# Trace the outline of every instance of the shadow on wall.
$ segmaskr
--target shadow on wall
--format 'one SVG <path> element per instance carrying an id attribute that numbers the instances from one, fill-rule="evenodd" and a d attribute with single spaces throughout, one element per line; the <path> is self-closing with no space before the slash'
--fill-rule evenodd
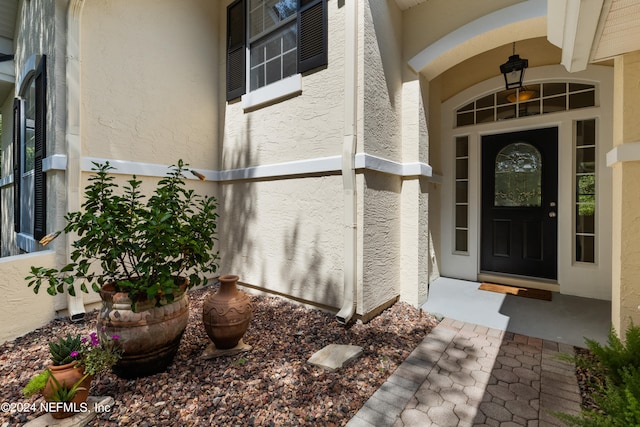
<path id="1" fill-rule="evenodd" d="M 309 231 L 309 222 L 316 216 L 313 211 L 315 204 L 300 203 L 295 198 L 301 188 L 300 179 L 323 180 L 317 175 L 307 178 L 299 175 L 285 178 L 255 178 L 248 173 L 243 180 L 221 182 L 220 219 L 220 274 L 237 274 L 242 282 L 265 291 L 288 296 L 295 300 L 336 310 L 342 302 L 342 287 L 328 264 L 341 266 L 341 251 L 338 260 L 330 260 L 331 255 L 323 254 L 326 243 L 323 239 L 339 239 L 331 247 L 342 248 L 342 234 L 325 232 L 322 223 L 313 224 L 314 231 Z M 256 144 L 252 140 L 251 118 L 248 118 L 242 133 L 225 151 L 227 161 L 223 163 L 225 170 L 246 168 L 258 164 Z M 298 210 L 298 215 L 279 215 L 277 211 L 288 208 Z M 258 194 L 260 188 L 268 188 L 268 192 Z"/>
<path id="2" fill-rule="evenodd" d="M 322 253 L 319 242 L 321 237 L 317 231 L 311 242 L 301 241 L 299 230 L 301 219 L 297 218 L 292 228 L 283 235 L 283 243 L 286 258 L 280 268 L 280 275 L 287 288 L 289 294 L 295 296 L 303 296 L 321 304 L 327 308 L 338 308 L 342 299 L 342 294 L 338 292 L 343 288 L 333 278 L 323 277 L 325 258 Z M 302 257 L 302 263 L 298 258 Z"/>
<path id="3" fill-rule="evenodd" d="M 254 243 L 249 231 L 256 223 L 255 203 L 257 199 L 255 187 L 248 181 L 222 182 L 221 187 L 222 199 L 220 205 L 221 209 L 220 216 L 220 239 L 224 242 L 221 246 L 221 267 L 226 271 L 220 271 L 220 274 L 238 274 L 243 282 L 243 271 L 254 256 Z M 230 166 L 223 169 L 239 169 L 252 164 L 253 145 L 250 135 L 250 118 L 245 131 L 246 138 L 240 138 L 242 147 L 231 154 L 232 158 Z"/>

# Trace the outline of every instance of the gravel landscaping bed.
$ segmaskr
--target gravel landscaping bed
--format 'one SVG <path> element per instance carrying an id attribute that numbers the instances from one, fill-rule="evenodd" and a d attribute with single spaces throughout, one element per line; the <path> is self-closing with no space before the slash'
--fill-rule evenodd
<path id="1" fill-rule="evenodd" d="M 397 303 L 366 324 L 354 321 L 347 327 L 339 325 L 332 314 L 303 307 L 277 297 L 251 296 L 254 316 L 243 341 L 254 348 L 246 353 L 206 361 L 200 357 L 209 343 L 201 318 L 202 303 L 206 294 L 215 288 L 211 286 L 189 292 L 191 305 L 190 320 L 174 362 L 166 372 L 134 380 L 123 380 L 108 372 L 94 379 L 90 395 L 110 395 L 116 402 L 109 412 L 102 414 L 89 425 L 102 426 L 181 426 L 187 425 L 262 426 L 312 425 L 341 426 L 347 423 L 357 411 L 438 322 L 434 317 L 404 303 Z M 33 375 L 48 366 L 48 342 L 67 333 L 87 335 L 95 329 L 96 311 L 87 314 L 84 324 L 76 324 L 60 319 L 13 341 L 0 345 L 0 384 L 3 392 L 2 401 L 12 403 L 44 403 L 42 396 L 25 400 L 19 392 Z M 364 353 L 357 361 L 336 372 L 330 372 L 305 363 L 313 353 L 332 343 L 363 346 Z M 0 425 L 20 425 L 39 416 L 42 412 L 2 413 L 0 417 Z"/>
<path id="2" fill-rule="evenodd" d="M 599 388 L 603 386 L 605 379 L 602 373 L 588 367 L 576 365 L 576 376 L 579 386 L 582 403 L 582 407 L 585 409 L 592 410 L 603 413 L 603 412 L 594 400 L 594 396 Z M 574 347 L 575 356 L 585 358 L 595 364 L 595 358 L 591 352 L 587 349 L 578 347 Z"/>

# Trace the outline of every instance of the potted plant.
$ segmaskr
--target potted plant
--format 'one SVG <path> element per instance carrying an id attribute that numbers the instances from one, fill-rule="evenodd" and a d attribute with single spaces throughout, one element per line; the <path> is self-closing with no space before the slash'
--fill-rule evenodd
<path id="1" fill-rule="evenodd" d="M 24 396 L 29 398 L 40 391 L 48 402 L 56 402 L 67 403 L 67 405 L 49 405 L 51 414 L 55 418 L 65 418 L 83 409 L 83 403 L 87 400 L 91 382 L 94 376 L 113 367 L 118 361 L 122 354 L 118 341 L 119 337 L 115 335 L 108 337 L 102 329 L 102 335 L 99 339 L 97 332 L 91 333 L 89 337 L 72 336 L 68 335 L 64 338 L 59 338 L 58 341 L 49 343 L 52 365 L 32 378 L 22 391 Z"/>
<path id="2" fill-rule="evenodd" d="M 189 171 L 202 180 L 205 176 L 191 170 L 180 159 L 177 165 L 171 166 L 168 175 L 157 183 L 152 195 L 146 197 L 141 193 L 142 182 L 135 176 L 121 185 L 117 183 L 109 163 L 102 164 L 94 163 L 93 174 L 86 189 L 81 211 L 66 214 L 67 223 L 63 232 L 77 234 L 77 239 L 72 243 L 71 262 L 60 269 L 32 267 L 27 283 L 37 293 L 44 282 L 47 286 L 47 292 L 52 295 L 66 291 L 75 296 L 74 282 L 79 281 L 82 292 L 88 292 L 87 283 L 102 296 L 103 304 L 98 317 L 98 326 L 106 328 L 107 333 L 120 335 L 124 355 L 113 369 L 121 377 L 129 378 L 147 375 L 162 371 L 170 364 L 177 350 L 189 316 L 186 289 L 205 283 L 217 269 L 218 254 L 214 250 L 216 238 L 217 203 L 215 197 L 198 195 L 186 187 L 184 174 Z M 43 238 L 41 244 L 47 244 L 61 233 L 57 232 Z"/>

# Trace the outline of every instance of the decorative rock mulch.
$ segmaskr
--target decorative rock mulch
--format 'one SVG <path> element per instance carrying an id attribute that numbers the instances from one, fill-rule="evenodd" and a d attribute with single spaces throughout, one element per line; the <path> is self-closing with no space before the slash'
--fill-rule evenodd
<path id="1" fill-rule="evenodd" d="M 101 415 L 89 425 L 102 426 L 176 426 L 191 425 L 264 426 L 311 425 L 340 426 L 346 424 L 366 401 L 438 322 L 434 317 L 403 303 L 396 304 L 368 323 L 353 322 L 347 327 L 339 326 L 332 314 L 303 307 L 275 297 L 251 296 L 255 315 L 243 340 L 254 348 L 245 353 L 208 360 L 200 358 L 209 342 L 201 320 L 202 301 L 212 286 L 190 292 L 191 309 L 189 324 L 184 334 L 178 354 L 167 372 L 133 380 L 123 380 L 108 372 L 93 380 L 91 395 L 114 396 L 115 404 L 110 411 Z M 40 397 L 25 400 L 19 392 L 33 375 L 48 365 L 48 342 L 58 336 L 69 333 L 86 335 L 95 329 L 96 311 L 87 314 L 84 324 L 76 324 L 60 319 L 13 341 L 0 345 L 0 388 L 3 392 L 2 401 L 10 403 L 36 403 L 36 407 L 44 400 Z M 307 359 L 317 351 L 331 343 L 356 345 L 363 347 L 363 355 L 354 363 L 332 372 L 307 364 Z M 20 425 L 39 416 L 43 412 L 26 410 L 22 412 L 0 412 L 0 426 Z"/>

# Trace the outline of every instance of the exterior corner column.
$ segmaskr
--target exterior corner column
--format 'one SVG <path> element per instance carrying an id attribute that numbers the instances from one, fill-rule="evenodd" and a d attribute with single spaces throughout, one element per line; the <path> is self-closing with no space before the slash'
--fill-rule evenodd
<path id="1" fill-rule="evenodd" d="M 631 321 L 640 325 L 640 157 L 627 156 L 610 163 L 613 169 L 613 181 L 612 196 L 613 200 L 612 243 L 612 325 L 622 338 Z M 640 106 L 637 101 L 640 97 L 640 51 L 615 58 L 614 81 L 614 126 L 613 136 L 614 150 L 622 151 L 640 142 Z"/>
<path id="2" fill-rule="evenodd" d="M 428 194 L 428 180 L 423 177 L 409 177 L 402 180 L 401 205 L 401 263 L 400 300 L 417 307 L 425 303 L 428 293 L 429 261 Z M 428 138 L 424 105 L 422 101 L 423 96 L 419 78 L 403 83 L 402 96 L 402 144 L 403 162 L 428 162 Z"/>

